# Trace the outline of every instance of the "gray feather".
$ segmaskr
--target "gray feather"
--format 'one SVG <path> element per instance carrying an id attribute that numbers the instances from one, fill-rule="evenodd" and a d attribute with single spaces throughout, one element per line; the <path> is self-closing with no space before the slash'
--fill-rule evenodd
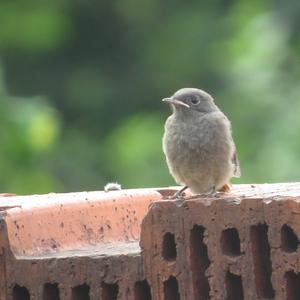
<path id="1" fill-rule="evenodd" d="M 234 170 L 233 176 L 238 178 L 241 177 L 241 172 L 240 165 L 236 149 L 235 149 L 232 159 L 232 161 L 235 167 Z"/>

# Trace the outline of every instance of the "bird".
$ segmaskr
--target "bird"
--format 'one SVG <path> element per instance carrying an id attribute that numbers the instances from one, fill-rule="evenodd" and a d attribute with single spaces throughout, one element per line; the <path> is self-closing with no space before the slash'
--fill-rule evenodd
<path id="1" fill-rule="evenodd" d="M 231 177 L 241 177 L 240 165 L 235 144 L 232 137 L 231 123 L 225 115 L 214 102 L 213 96 L 203 90 L 195 88 L 182 88 L 177 91 L 170 97 L 161 100 L 171 105 L 172 113 L 167 119 L 164 127 L 163 142 L 163 150 L 170 173 L 178 184 L 184 187 L 175 193 L 173 198 L 182 197 L 183 191 L 188 188 L 194 194 L 202 194 L 215 195 L 218 191 L 227 193 L 230 189 L 230 181 Z"/>

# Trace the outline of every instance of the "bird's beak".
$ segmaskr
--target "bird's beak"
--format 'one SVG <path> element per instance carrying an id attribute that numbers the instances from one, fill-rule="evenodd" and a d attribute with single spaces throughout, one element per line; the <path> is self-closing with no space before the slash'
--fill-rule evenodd
<path id="1" fill-rule="evenodd" d="M 174 105 L 178 105 L 183 106 L 189 108 L 191 107 L 187 104 L 179 100 L 171 98 L 165 98 L 161 100 L 164 102 L 166 102 Z"/>

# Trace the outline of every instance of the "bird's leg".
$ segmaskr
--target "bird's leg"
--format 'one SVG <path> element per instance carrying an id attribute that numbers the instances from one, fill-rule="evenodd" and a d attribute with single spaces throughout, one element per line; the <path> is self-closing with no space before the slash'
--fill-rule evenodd
<path id="1" fill-rule="evenodd" d="M 216 188 L 214 185 L 211 192 L 211 195 L 215 196 L 215 195 L 217 191 L 216 192 Z"/>
<path id="2" fill-rule="evenodd" d="M 214 186 L 213 185 L 211 192 L 209 193 L 208 194 L 209 197 L 216 197 L 217 193 L 216 187 Z"/>
<path id="3" fill-rule="evenodd" d="M 178 199 L 183 198 L 183 193 L 188 187 L 189 186 L 185 186 L 179 190 L 170 197 L 170 199 Z"/>

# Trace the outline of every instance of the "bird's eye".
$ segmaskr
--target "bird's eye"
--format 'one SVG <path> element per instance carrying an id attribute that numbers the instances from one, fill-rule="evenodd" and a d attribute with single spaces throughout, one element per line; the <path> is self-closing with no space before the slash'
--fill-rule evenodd
<path id="1" fill-rule="evenodd" d="M 200 98 L 197 96 L 191 96 L 190 98 L 190 102 L 194 105 L 196 105 L 200 103 Z"/>

